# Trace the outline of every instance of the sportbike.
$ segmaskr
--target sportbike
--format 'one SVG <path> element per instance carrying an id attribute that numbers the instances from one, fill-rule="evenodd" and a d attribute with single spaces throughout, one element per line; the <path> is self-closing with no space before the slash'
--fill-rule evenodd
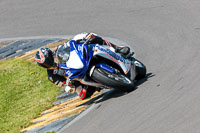
<path id="1" fill-rule="evenodd" d="M 65 73 L 67 78 L 71 80 L 76 80 L 80 82 L 82 84 L 88 86 L 100 87 L 107 88 L 112 88 L 119 89 L 125 91 L 130 91 L 134 89 L 135 85 L 135 81 L 139 80 L 145 77 L 146 73 L 146 69 L 145 65 L 138 60 L 133 57 L 126 59 L 119 53 L 114 52 L 112 48 L 110 46 L 94 44 L 76 44 L 76 41 L 72 40 L 69 42 L 70 48 L 70 56 L 68 62 L 69 63 L 59 63 L 59 67 L 65 69 Z M 66 51 L 62 50 L 63 54 Z"/>

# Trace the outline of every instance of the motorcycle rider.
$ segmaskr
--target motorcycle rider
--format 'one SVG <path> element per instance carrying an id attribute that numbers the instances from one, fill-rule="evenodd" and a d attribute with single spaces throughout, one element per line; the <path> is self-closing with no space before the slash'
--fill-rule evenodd
<path id="1" fill-rule="evenodd" d="M 35 55 L 35 60 L 39 66 L 41 66 L 45 68 L 47 68 L 48 79 L 53 83 L 61 87 L 65 87 L 65 91 L 68 92 L 72 93 L 77 92 L 78 96 L 83 100 L 89 97 L 97 90 L 96 87 L 88 86 L 90 87 L 81 84 L 78 82 L 79 81 L 66 79 L 65 74 L 65 70 L 61 68 L 59 68 L 57 63 L 55 63 L 54 58 L 58 59 L 59 64 L 60 62 L 67 63 L 69 56 L 70 51 L 69 48 L 69 41 L 65 43 L 60 45 L 59 45 L 55 51 L 54 53 L 50 48 L 43 47 L 39 48 Z M 113 48 L 114 48 L 114 52 L 118 52 L 119 53 L 125 58 L 129 58 L 135 53 L 131 52 L 130 53 L 130 48 L 126 46 L 125 47 L 119 46 L 116 45 L 105 40 L 96 34 L 94 33 L 84 33 L 86 32 L 78 34 L 71 40 L 75 40 L 77 44 L 82 43 L 88 44 L 92 44 L 107 45 Z"/>

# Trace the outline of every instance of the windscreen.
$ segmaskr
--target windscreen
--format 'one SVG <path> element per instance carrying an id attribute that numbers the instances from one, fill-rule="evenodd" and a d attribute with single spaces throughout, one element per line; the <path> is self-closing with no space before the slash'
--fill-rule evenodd
<path id="1" fill-rule="evenodd" d="M 56 54 L 58 58 L 58 63 L 66 63 L 68 61 L 70 53 L 70 47 L 66 45 L 68 44 L 65 43 L 63 44 L 58 46 L 56 53 Z"/>

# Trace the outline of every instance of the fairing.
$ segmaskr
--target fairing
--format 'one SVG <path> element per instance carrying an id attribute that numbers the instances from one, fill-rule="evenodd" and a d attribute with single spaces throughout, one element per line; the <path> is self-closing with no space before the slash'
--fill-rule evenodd
<path id="1" fill-rule="evenodd" d="M 82 79 L 84 77 L 87 70 L 89 66 L 89 63 L 93 54 L 93 51 L 88 51 L 87 49 L 87 45 L 79 44 L 75 44 L 77 43 L 73 40 L 72 40 L 69 42 L 70 46 L 70 55 L 69 62 L 65 63 L 59 63 L 59 67 L 65 69 L 65 75 L 71 79 L 77 78 Z"/>
<path id="2" fill-rule="evenodd" d="M 127 60 L 123 58 L 120 54 L 113 52 L 111 47 L 107 46 L 103 46 L 96 44 L 85 45 L 83 44 L 75 44 L 77 43 L 73 40 L 69 42 L 70 46 L 70 57 L 68 62 L 66 63 L 61 63 L 60 62 L 59 67 L 65 69 L 65 73 L 68 78 L 72 79 L 76 78 L 81 80 L 84 79 L 86 73 L 88 69 L 90 61 L 91 60 L 93 56 L 97 56 L 97 55 L 107 59 L 120 66 L 124 73 L 125 74 L 127 74 L 130 70 L 132 65 L 130 60 Z M 101 68 L 106 69 L 111 72 L 115 72 L 105 64 L 98 64 L 95 66 L 99 67 L 103 67 Z"/>
<path id="3" fill-rule="evenodd" d="M 112 47 L 107 46 L 103 46 L 97 45 L 95 47 L 94 54 L 93 56 L 97 55 L 112 61 L 120 66 L 125 74 L 127 74 L 129 72 L 131 65 L 131 61 L 125 59 L 119 54 L 112 51 Z"/>

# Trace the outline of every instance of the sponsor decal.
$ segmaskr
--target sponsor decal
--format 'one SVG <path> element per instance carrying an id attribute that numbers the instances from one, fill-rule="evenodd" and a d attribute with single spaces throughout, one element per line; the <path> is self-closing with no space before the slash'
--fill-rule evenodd
<path id="1" fill-rule="evenodd" d="M 125 61 L 123 57 L 118 55 L 115 53 L 109 50 L 97 45 L 96 47 L 101 51 L 106 53 L 116 60 L 118 60 L 125 64 Z"/>
<path id="2" fill-rule="evenodd" d="M 73 75 L 73 73 L 69 70 L 67 71 L 66 72 L 67 77 L 69 77 Z"/>

